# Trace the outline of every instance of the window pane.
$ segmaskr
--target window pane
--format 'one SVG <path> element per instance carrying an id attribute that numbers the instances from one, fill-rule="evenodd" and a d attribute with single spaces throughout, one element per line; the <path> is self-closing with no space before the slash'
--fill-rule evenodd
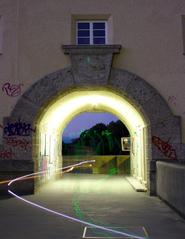
<path id="1" fill-rule="evenodd" d="M 93 44 L 105 44 L 105 38 L 94 38 L 93 40 Z"/>
<path id="2" fill-rule="evenodd" d="M 105 34 L 105 31 L 103 30 L 94 30 L 93 32 L 93 36 L 103 36 L 104 38 Z"/>
<path id="3" fill-rule="evenodd" d="M 88 30 L 79 30 L 78 32 L 78 36 L 81 37 L 87 36 L 88 38 L 90 35 L 90 31 Z"/>
<path id="4" fill-rule="evenodd" d="M 93 23 L 93 29 L 105 29 L 105 23 L 101 22 L 95 22 L 97 23 Z"/>
<path id="5" fill-rule="evenodd" d="M 79 23 L 78 24 L 78 29 L 89 29 L 89 24 L 90 23 L 86 22 L 81 23 L 83 22 Z"/>
<path id="6" fill-rule="evenodd" d="M 78 38 L 78 44 L 90 44 L 90 38 Z"/>

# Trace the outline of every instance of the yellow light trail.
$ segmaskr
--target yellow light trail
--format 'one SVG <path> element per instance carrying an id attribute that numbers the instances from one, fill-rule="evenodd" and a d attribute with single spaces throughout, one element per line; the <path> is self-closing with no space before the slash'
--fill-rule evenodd
<path id="1" fill-rule="evenodd" d="M 70 172 L 74 170 L 74 168 L 78 168 L 82 166 L 81 165 L 89 163 L 89 161 L 84 161 L 83 163 L 82 161 L 80 165 L 68 166 L 64 167 L 67 168 L 69 167 L 69 169 L 65 170 L 60 170 L 63 172 L 62 173 L 66 173 Z M 31 176 L 25 177 L 19 180 L 19 181 L 32 179 L 35 178 L 40 177 L 40 175 L 33 175 L 35 176 Z M 8 180 L 0 181 L 0 184 L 7 184 L 13 180 L 11 179 Z M 62 172 L 57 172 L 56 174 L 57 174 L 61 173 Z M 90 163 L 90 167 L 92 166 Z M 94 160 L 91 161 L 94 162 Z"/>

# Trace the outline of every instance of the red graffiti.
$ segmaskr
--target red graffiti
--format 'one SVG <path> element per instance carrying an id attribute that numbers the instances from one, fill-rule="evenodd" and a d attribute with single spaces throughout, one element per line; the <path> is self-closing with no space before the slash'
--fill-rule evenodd
<path id="1" fill-rule="evenodd" d="M 27 151 L 27 150 L 31 149 L 31 147 L 30 142 L 25 139 L 19 139 L 16 137 L 4 137 L 5 141 L 6 139 L 6 144 L 13 147 L 19 147 L 19 148 Z"/>
<path id="2" fill-rule="evenodd" d="M 173 149 L 173 147 L 169 144 L 167 144 L 169 143 L 162 140 L 158 137 L 156 136 L 152 136 L 152 141 L 155 146 L 167 157 L 173 160 L 177 160 L 177 157 L 175 149 Z"/>
<path id="3" fill-rule="evenodd" d="M 20 95 L 21 93 L 21 86 L 24 84 L 13 85 L 12 83 L 12 85 L 8 82 L 6 83 L 2 86 L 2 91 L 6 93 L 8 96 L 15 97 Z"/>
<path id="4" fill-rule="evenodd" d="M 176 96 L 169 96 L 168 98 L 168 102 L 172 103 L 172 104 L 176 105 L 176 100 L 177 100 Z"/>
<path id="5" fill-rule="evenodd" d="M 10 148 L 8 152 L 8 150 L 0 151 L 0 158 L 7 159 L 9 159 L 13 157 L 14 155 L 14 154 Z"/>

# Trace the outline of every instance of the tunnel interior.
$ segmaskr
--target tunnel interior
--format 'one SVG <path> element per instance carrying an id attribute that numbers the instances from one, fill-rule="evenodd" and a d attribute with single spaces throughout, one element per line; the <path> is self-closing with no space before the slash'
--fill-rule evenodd
<path id="1" fill-rule="evenodd" d="M 42 180 L 49 180 L 54 179 L 59 173 L 58 169 L 65 166 L 70 162 L 65 161 L 65 157 L 62 153 L 63 153 L 61 136 L 69 122 L 78 115 L 83 112 L 107 112 L 116 116 L 125 126 L 128 130 L 129 134 L 122 143 L 126 145 L 129 138 L 130 142 L 130 147 L 129 151 L 122 159 L 117 155 L 112 155 L 111 159 L 109 154 L 109 159 L 103 154 L 104 162 L 104 168 L 102 165 L 102 160 L 98 160 L 99 154 L 94 165 L 90 164 L 86 166 L 91 173 L 116 173 L 120 174 L 127 173 L 136 178 L 147 187 L 148 180 L 147 178 L 146 145 L 147 133 L 145 119 L 137 107 L 132 104 L 126 99 L 113 92 L 106 90 L 77 90 L 62 96 L 46 109 L 37 123 L 38 127 L 37 135 L 38 141 L 37 147 L 34 149 L 37 151 L 36 164 L 35 170 L 42 171 L 44 170 L 48 172 L 42 175 Z M 125 159 L 124 158 L 126 156 L 130 158 L 127 172 L 123 172 L 121 165 Z M 87 150 L 89 156 L 97 157 Z M 87 155 L 81 155 L 81 159 L 87 157 Z"/>
<path id="2" fill-rule="evenodd" d="M 105 112 L 84 112 L 79 114 L 72 119 L 66 127 L 61 137 L 62 139 L 62 150 L 63 166 L 67 166 L 76 163 L 90 159 L 96 161 L 93 163 L 85 164 L 73 169 L 71 173 L 105 174 L 113 175 L 117 174 L 124 175 L 130 175 L 130 134 L 128 130 L 124 124 L 115 116 L 109 113 Z"/>

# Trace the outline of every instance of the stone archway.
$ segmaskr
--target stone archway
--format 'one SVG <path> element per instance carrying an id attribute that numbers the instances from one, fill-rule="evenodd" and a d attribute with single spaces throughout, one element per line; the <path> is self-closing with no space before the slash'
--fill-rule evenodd
<path id="1" fill-rule="evenodd" d="M 67 95 L 61 94 L 59 98 L 46 110 L 40 120 L 37 120 L 37 125 L 36 138 L 39 142 L 39 147 L 34 146 L 33 152 L 38 151 L 36 158 L 37 163 L 39 168 L 35 171 L 41 171 L 45 168 L 47 168 L 47 173 L 44 178 L 51 179 L 57 172 L 57 168 L 61 167 L 62 163 L 61 146 L 61 135 L 66 126 L 71 120 L 74 117 L 80 113 L 86 111 L 90 112 L 103 111 L 111 113 L 118 117 L 126 126 L 129 131 L 130 135 L 133 140 L 131 146 L 130 154 L 131 168 L 131 175 L 138 179 L 143 185 L 143 189 L 149 185 L 149 180 L 147 177 L 148 173 L 147 172 L 148 168 L 146 164 L 146 147 L 144 143 L 144 135 L 148 134 L 144 130 L 147 124 L 143 115 L 121 95 L 108 89 L 101 90 L 99 89 L 90 90 L 79 88 L 70 91 Z"/>
<path id="2" fill-rule="evenodd" d="M 73 89 L 79 88 L 84 89 L 110 89 L 123 96 L 141 112 L 147 120 L 147 127 L 146 127 L 148 138 L 145 140 L 148 147 L 148 162 L 150 182 L 150 194 L 156 194 L 156 160 L 167 160 L 171 158 L 181 161 L 185 158 L 182 152 L 180 117 L 173 115 L 169 107 L 161 95 L 149 84 L 138 76 L 125 70 L 111 68 L 113 53 L 119 53 L 121 47 L 117 45 L 107 46 L 63 46 L 64 53 L 70 55 L 72 64 L 71 66 L 48 75 L 44 77 L 31 86 L 22 96 L 18 101 L 10 116 L 4 119 L 4 127 L 13 122 L 20 120 L 31 127 L 29 133 L 26 138 L 32 146 L 32 142 L 38 143 L 34 138 L 34 129 L 37 125 L 35 120 L 39 118 L 42 114 L 56 99 L 61 94 L 67 94 Z M 13 154 L 12 159 L 23 161 L 32 161 L 35 157 L 34 153 L 31 149 L 19 151 L 12 147 Z M 7 148 L 7 139 L 3 139 L 3 147 Z M 169 153 L 169 143 L 173 152 Z M 4 130 L 4 137 L 6 138 L 6 133 Z M 18 138 L 23 138 L 19 134 Z M 164 143 L 169 141 L 168 145 Z M 152 138 L 154 143 L 152 145 Z M 163 147 L 165 148 L 159 151 Z"/>

